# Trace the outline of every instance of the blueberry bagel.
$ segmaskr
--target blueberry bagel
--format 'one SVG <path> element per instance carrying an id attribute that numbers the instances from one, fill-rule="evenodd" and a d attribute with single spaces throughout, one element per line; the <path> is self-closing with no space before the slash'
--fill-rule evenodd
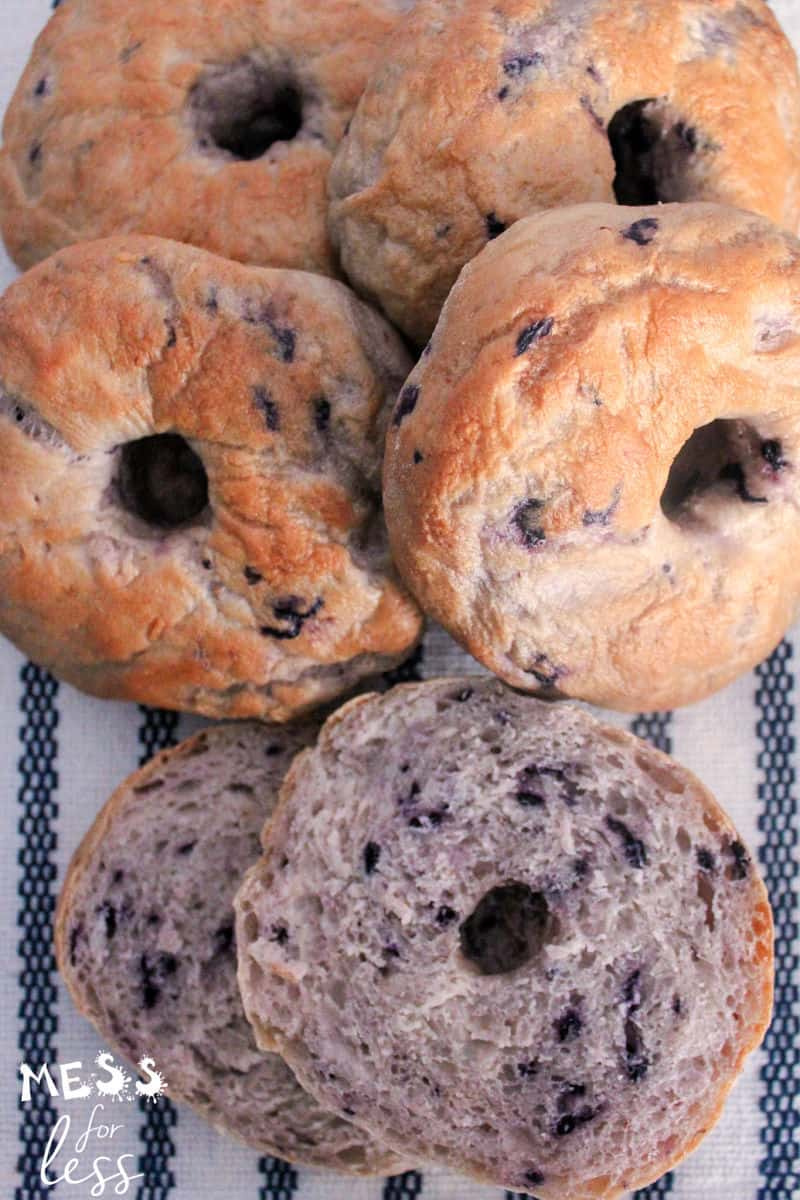
<path id="1" fill-rule="evenodd" d="M 0 301 L 0 457 L 7 466 L 0 495 L 0 629 L 34 659 L 85 691 L 215 716 L 284 718 L 344 692 L 364 676 L 402 659 L 418 640 L 421 618 L 392 573 L 380 507 L 380 465 L 387 408 L 410 363 L 392 330 L 339 283 L 311 274 L 242 266 L 178 243 L 134 236 L 69 247 L 16 281 Z"/>
<path id="2" fill-rule="evenodd" d="M 237 883 L 246 866 L 258 859 L 260 828 L 273 811 L 280 784 L 295 752 L 312 743 L 318 728 L 313 723 L 273 730 L 255 722 L 209 728 L 157 757 L 123 783 L 104 807 L 72 860 L 64 883 L 56 919 L 56 946 L 59 968 L 77 1007 L 93 1022 L 103 1038 L 134 1066 L 147 1052 L 167 1079 L 168 1096 L 189 1104 L 219 1129 L 265 1153 L 305 1163 L 369 1174 L 398 1168 L 397 1158 L 350 1124 L 322 1108 L 302 1089 L 280 1056 L 257 1050 L 237 992 L 232 900 Z"/>
<path id="3" fill-rule="evenodd" d="M 441 1161 L 493 1184 L 550 1200 L 606 1200 L 648 1183 L 689 1152 L 713 1125 L 746 1056 L 762 1038 L 771 1012 L 772 923 L 764 885 L 735 830 L 704 786 L 676 763 L 626 733 L 601 725 L 583 710 L 513 693 L 495 680 L 445 679 L 358 698 L 328 720 L 315 747 L 299 755 L 288 774 L 260 863 L 249 871 L 236 899 L 240 988 L 259 1044 L 280 1051 L 316 1098 L 412 1156 Z"/>
<path id="4" fill-rule="evenodd" d="M 636 205 L 693 200 L 717 201 L 759 212 L 796 232 L 800 221 L 800 87 L 794 53 L 765 0 L 470 0 L 421 0 L 373 74 L 330 172 L 331 225 L 349 279 L 413 339 L 424 342 L 462 265 L 515 220 L 538 210 L 590 200 Z"/>
<path id="5" fill-rule="evenodd" d="M 633 209 L 598 204 L 564 208 L 524 219 L 490 245 L 464 270 L 445 307 L 431 345 L 400 394 L 387 443 L 383 493 L 395 561 L 420 602 L 479 660 L 515 687 L 574 697 L 625 710 L 666 709 L 703 698 L 751 667 L 772 650 L 797 614 L 800 591 L 800 242 L 751 214 L 712 205 L 690 204 Z"/>
<path id="6" fill-rule="evenodd" d="M 326 181 L 331 159 L 385 39 L 408 0 L 322 0 L 294 5 L 272 0 L 249 4 L 226 0 L 102 0 L 71 0 L 58 8 L 37 41 L 5 117 L 0 172 L 0 216 L 6 247 L 19 265 L 26 268 L 68 243 L 120 233 L 139 232 L 175 238 L 244 262 L 332 273 L 334 266 L 326 228 Z"/>

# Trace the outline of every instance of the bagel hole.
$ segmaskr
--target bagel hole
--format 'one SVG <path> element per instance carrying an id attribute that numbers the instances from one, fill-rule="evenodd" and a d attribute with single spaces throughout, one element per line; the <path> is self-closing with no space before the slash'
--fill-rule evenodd
<path id="1" fill-rule="evenodd" d="M 608 125 L 608 137 L 616 169 L 613 187 L 618 204 L 626 206 L 643 206 L 688 200 L 691 189 L 690 171 L 698 146 L 697 132 L 663 101 L 651 98 L 633 101 L 617 111 Z"/>
<path id="2" fill-rule="evenodd" d="M 116 485 L 119 502 L 124 509 L 146 523 L 164 529 L 187 525 L 202 515 L 208 507 L 208 480 L 202 461 L 184 438 L 174 433 L 163 433 L 128 442 L 120 448 Z"/>
<path id="3" fill-rule="evenodd" d="M 737 419 L 718 419 L 694 430 L 673 461 L 660 501 L 662 512 L 671 520 L 676 521 L 691 508 L 693 502 L 712 489 L 724 489 L 740 501 L 763 503 L 766 482 L 765 467 L 767 448 L 774 443 L 764 442 L 757 431 L 745 421 Z"/>
<path id="4" fill-rule="evenodd" d="M 525 965 L 539 955 L 544 947 L 554 937 L 554 925 L 546 897 L 541 893 L 520 882 L 510 882 L 488 890 L 459 928 L 459 941 L 462 954 L 482 975 L 505 974 Z"/>
<path id="5" fill-rule="evenodd" d="M 251 58 L 244 58 L 232 64 L 209 67 L 194 85 L 188 100 L 199 145 L 203 149 L 215 148 L 226 152 L 238 160 L 251 161 L 264 155 L 274 143 L 290 141 L 298 135 L 303 123 L 303 100 L 300 88 L 286 68 L 272 68 Z"/>

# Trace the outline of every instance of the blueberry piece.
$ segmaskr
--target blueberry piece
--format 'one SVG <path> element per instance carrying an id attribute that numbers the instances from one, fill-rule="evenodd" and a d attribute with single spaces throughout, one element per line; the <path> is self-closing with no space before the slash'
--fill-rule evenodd
<path id="1" fill-rule="evenodd" d="M 47 92 L 47 81 L 46 77 L 42 77 L 38 82 L 34 90 L 34 95 L 38 97 L 44 96 Z"/>
<path id="2" fill-rule="evenodd" d="M 211 560 L 207 558 L 203 558 L 201 563 L 202 567 L 206 570 L 210 570 L 212 568 L 212 564 Z"/>
<path id="3" fill-rule="evenodd" d="M 81 923 L 71 928 L 69 936 L 69 960 L 71 965 L 75 967 L 76 961 L 78 944 L 83 934 L 83 927 Z"/>
<path id="4" fill-rule="evenodd" d="M 169 349 L 173 348 L 177 342 L 177 334 L 175 326 L 170 320 L 165 321 L 167 332 L 166 348 Z"/>
<path id="5" fill-rule="evenodd" d="M 518 334 L 515 349 L 515 357 L 521 356 L 545 337 L 551 334 L 554 324 L 554 317 L 539 318 L 527 326 Z"/>
<path id="6" fill-rule="evenodd" d="M 456 911 L 449 905 L 441 905 L 437 911 L 435 919 L 437 924 L 443 927 L 451 924 L 457 919 L 458 915 Z"/>
<path id="7" fill-rule="evenodd" d="M 536 1169 L 529 1169 L 524 1172 L 523 1180 L 526 1185 L 536 1186 L 545 1182 L 545 1177 L 543 1173 Z"/>
<path id="8" fill-rule="evenodd" d="M 629 1012 L 634 1011 L 640 1007 L 642 998 L 641 987 L 641 971 L 638 967 L 626 978 L 622 991 L 622 998 L 623 1002 L 628 1008 Z"/>
<path id="9" fill-rule="evenodd" d="M 182 856 L 187 856 L 191 854 L 196 845 L 196 839 L 185 843 L 178 847 L 175 854 Z"/>
<path id="10" fill-rule="evenodd" d="M 750 857 L 745 847 L 741 841 L 737 840 L 727 846 L 728 851 L 733 859 L 733 865 L 729 869 L 731 877 L 737 880 L 742 880 L 746 878 L 749 872 L 750 864 Z"/>
<path id="11" fill-rule="evenodd" d="M 719 473 L 719 480 L 729 480 L 734 482 L 737 496 L 743 501 L 749 503 L 768 503 L 767 497 L 761 497 L 755 496 L 749 492 L 745 471 L 741 463 L 733 462 L 724 466 Z"/>
<path id="12" fill-rule="evenodd" d="M 420 391 L 419 386 L 412 384 L 407 384 L 402 390 L 400 394 L 397 406 L 394 413 L 393 423 L 396 427 L 400 425 L 405 418 L 413 412 L 416 406 Z"/>
<path id="13" fill-rule="evenodd" d="M 540 952 L 547 938 L 550 922 L 548 905 L 544 894 L 534 891 L 526 884 L 513 882 L 495 887 L 484 895 L 468 918 L 461 924 L 459 932 L 462 953 L 486 975 L 494 975 L 509 972 L 527 963 Z"/>
<path id="14" fill-rule="evenodd" d="M 454 698 L 459 702 L 466 702 L 473 696 L 474 692 L 471 687 L 466 687 L 457 692 Z"/>
<path id="15" fill-rule="evenodd" d="M 553 688 L 564 673 L 564 669 L 554 665 L 545 654 L 539 653 L 535 658 L 533 666 L 528 669 L 542 687 L 549 688 Z"/>
<path id="16" fill-rule="evenodd" d="M 515 797 L 519 804 L 525 807 L 542 807 L 545 803 L 545 796 L 541 789 L 542 772 L 537 764 L 532 764 L 522 769 L 518 776 L 518 785 Z"/>
<path id="17" fill-rule="evenodd" d="M 788 464 L 783 455 L 782 445 L 780 441 L 776 439 L 768 439 L 761 444 L 761 455 L 773 471 L 779 471 L 785 468 Z"/>
<path id="18" fill-rule="evenodd" d="M 538 1074 L 539 1068 L 539 1061 L 534 1059 L 517 1063 L 517 1070 L 518 1074 L 521 1078 L 528 1079 L 534 1078 Z"/>
<path id="19" fill-rule="evenodd" d="M 216 288 L 212 287 L 209 291 L 205 304 L 206 310 L 213 314 L 217 313 L 219 308 L 218 297 Z"/>
<path id="20" fill-rule="evenodd" d="M 606 826 L 623 840 L 624 853 L 629 864 L 636 869 L 642 869 L 648 862 L 646 846 L 642 840 L 636 837 L 624 823 L 610 814 L 606 818 Z"/>
<path id="21" fill-rule="evenodd" d="M 594 107 L 590 97 L 584 93 L 580 99 L 581 106 L 599 130 L 605 130 L 605 123 L 603 119 Z"/>
<path id="22" fill-rule="evenodd" d="M 285 946 L 289 939 L 288 929 L 282 924 L 272 925 L 272 933 L 269 940 L 274 942 L 281 946 Z"/>
<path id="23" fill-rule="evenodd" d="M 370 875 L 375 871 L 381 855 L 381 846 L 371 841 L 365 845 L 363 852 L 363 862 L 365 874 Z"/>
<path id="24" fill-rule="evenodd" d="M 698 847 L 696 851 L 696 857 L 699 868 L 706 872 L 712 872 L 715 868 L 715 859 L 713 853 L 706 848 Z"/>
<path id="25" fill-rule="evenodd" d="M 633 1020 L 629 1019 L 625 1023 L 625 1053 L 626 1069 L 629 1079 L 633 1082 L 639 1082 L 646 1074 L 650 1064 L 645 1051 L 641 1031 Z"/>
<path id="26" fill-rule="evenodd" d="M 524 548 L 531 549 L 543 545 L 546 541 L 546 534 L 539 522 L 539 515 L 544 507 L 544 502 L 538 499 L 530 498 L 520 503 L 512 513 L 511 521 L 517 532 Z"/>
<path id="27" fill-rule="evenodd" d="M 331 406 L 329 401 L 324 397 L 319 397 L 314 402 L 314 418 L 316 429 L 320 432 L 324 432 L 329 428 L 331 412 Z"/>
<path id="28" fill-rule="evenodd" d="M 596 525 L 607 526 L 610 522 L 619 504 L 621 495 L 622 488 L 621 484 L 615 485 L 613 496 L 611 501 L 605 509 L 597 510 L 586 510 L 583 515 L 582 522 L 585 527 Z"/>
<path id="29" fill-rule="evenodd" d="M 98 911 L 102 912 L 105 923 L 105 935 L 107 940 L 112 940 L 115 935 L 117 928 L 117 911 L 115 906 L 109 901 L 104 901 Z"/>
<path id="30" fill-rule="evenodd" d="M 263 575 L 258 570 L 247 564 L 244 568 L 244 576 L 247 583 L 252 586 L 257 584 L 263 580 Z"/>
<path id="31" fill-rule="evenodd" d="M 311 606 L 306 609 L 302 608 L 303 601 L 297 597 L 290 597 L 273 602 L 272 608 L 273 614 L 278 620 L 286 622 L 285 626 L 279 627 L 265 625 L 260 628 L 261 635 L 270 636 L 278 640 L 293 640 L 301 634 L 305 622 L 315 616 L 325 604 L 323 598 L 318 597 Z"/>
<path id="32" fill-rule="evenodd" d="M 417 465 L 423 461 L 423 456 L 421 452 L 416 448 L 413 453 L 413 461 Z"/>
<path id="33" fill-rule="evenodd" d="M 271 431 L 278 431 L 280 424 L 280 417 L 278 407 L 267 389 L 263 387 L 254 387 L 252 390 L 254 403 L 256 407 L 263 415 L 267 429 Z"/>
<path id="34" fill-rule="evenodd" d="M 41 161 L 42 153 L 42 144 L 37 141 L 32 144 L 29 150 L 28 159 L 30 164 L 36 164 Z"/>
<path id="35" fill-rule="evenodd" d="M 234 941 L 234 928 L 233 923 L 226 923 L 218 928 L 214 934 L 214 951 L 215 955 L 221 955 L 227 953 L 233 945 Z"/>
<path id="36" fill-rule="evenodd" d="M 583 1024 L 582 1020 L 578 1012 L 575 1008 L 569 1008 L 555 1021 L 554 1025 L 558 1041 L 561 1043 L 577 1038 L 580 1034 Z"/>
<path id="37" fill-rule="evenodd" d="M 585 1106 L 576 1113 L 563 1115 L 557 1123 L 553 1131 L 556 1137 L 562 1137 L 570 1134 L 577 1128 L 591 1121 L 597 1115 L 597 1111 L 587 1106 Z"/>
<path id="38" fill-rule="evenodd" d="M 123 881 L 124 877 L 124 870 L 120 868 L 116 868 L 113 873 L 111 881 L 113 885 L 117 885 Z M 159 781 L 159 785 L 160 783 L 163 781 Z"/>
<path id="39" fill-rule="evenodd" d="M 677 1016 L 681 1016 L 683 1009 L 683 1005 L 681 997 L 677 993 L 673 996 L 672 1005 L 672 1011 Z"/>
<path id="40" fill-rule="evenodd" d="M 497 93 L 498 100 L 502 101 L 506 99 L 509 94 L 510 90 L 509 85 L 503 85 Z"/>
<path id="41" fill-rule="evenodd" d="M 162 995 L 162 985 L 165 979 L 176 972 L 178 965 L 178 960 L 172 954 L 162 953 L 153 957 L 144 953 L 139 960 L 139 967 L 143 1004 L 146 1009 L 151 1009 L 157 1005 Z"/>
<path id="42" fill-rule="evenodd" d="M 493 240 L 502 234 L 508 228 L 507 224 L 500 220 L 494 211 L 486 214 L 485 221 L 486 233 L 489 240 Z"/>
<path id="43" fill-rule="evenodd" d="M 294 361 L 296 345 L 296 336 L 293 330 L 272 324 L 271 330 L 278 346 L 279 356 L 280 360 L 285 363 L 291 363 Z"/>
<path id="44" fill-rule="evenodd" d="M 659 221 L 654 218 L 643 218 L 633 223 L 624 231 L 622 235 L 624 239 L 632 241 L 640 246 L 645 246 L 650 244 L 654 240 L 659 228 Z"/>

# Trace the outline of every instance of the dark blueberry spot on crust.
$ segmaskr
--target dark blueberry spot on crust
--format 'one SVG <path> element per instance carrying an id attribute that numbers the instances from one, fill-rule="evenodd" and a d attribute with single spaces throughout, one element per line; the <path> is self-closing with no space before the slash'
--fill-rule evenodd
<path id="1" fill-rule="evenodd" d="M 648 861 L 646 847 L 643 841 L 635 836 L 628 827 L 618 818 L 608 815 L 605 820 L 608 828 L 622 839 L 625 856 L 629 864 L 636 869 L 641 869 L 646 866 Z"/>
<path id="2" fill-rule="evenodd" d="M 546 940 L 549 924 L 549 909 L 545 896 L 524 884 L 513 882 L 495 887 L 484 895 L 468 918 L 461 924 L 459 932 L 462 953 L 486 975 L 494 975 L 509 972 L 525 964 L 539 953 Z"/>
<path id="3" fill-rule="evenodd" d="M 281 946 L 285 946 L 289 939 L 288 929 L 283 925 L 273 925 L 271 938 L 269 940 L 273 941 Z"/>
<path id="4" fill-rule="evenodd" d="M 539 653 L 534 661 L 534 665 L 528 670 L 543 688 L 553 688 L 564 673 L 564 669 L 554 665 L 544 653 Z"/>
<path id="5" fill-rule="evenodd" d="M 713 872 L 715 868 L 715 859 L 713 853 L 706 848 L 698 847 L 696 851 L 696 857 L 698 865 L 702 871 Z"/>
<path id="6" fill-rule="evenodd" d="M 654 239 L 659 228 L 659 221 L 654 218 L 643 218 L 635 222 L 626 229 L 622 235 L 624 239 L 633 241 L 640 246 L 645 246 L 650 244 Z"/>
<path id="7" fill-rule="evenodd" d="M 788 464 L 784 456 L 781 442 L 776 439 L 768 439 L 763 442 L 761 446 L 761 452 L 762 456 L 772 470 L 778 472 L 785 468 Z"/>
<path id="8" fill-rule="evenodd" d="M 42 77 L 38 82 L 34 90 L 34 96 L 41 97 L 47 93 L 48 87 L 46 77 Z"/>
<path id="9" fill-rule="evenodd" d="M 605 130 L 605 123 L 603 119 L 596 110 L 589 96 L 585 94 L 580 97 L 581 106 L 599 130 Z"/>
<path id="10" fill-rule="evenodd" d="M 423 461 L 423 456 L 421 452 L 417 449 L 415 449 L 413 455 L 413 461 L 417 465 Z"/>
<path id="11" fill-rule="evenodd" d="M 138 41 L 126 47 L 122 50 L 119 56 L 119 61 L 124 64 L 130 61 L 142 46 L 142 41 Z"/>
<path id="12" fill-rule="evenodd" d="M 205 304 L 206 309 L 213 314 L 218 313 L 219 306 L 217 292 L 216 288 L 212 287 L 209 291 Z"/>
<path id="13" fill-rule="evenodd" d="M 217 929 L 214 934 L 215 955 L 219 955 L 227 953 L 232 948 L 234 941 L 234 927 L 232 923 L 226 923 Z"/>
<path id="14" fill-rule="evenodd" d="M 562 1043 L 578 1037 L 581 1031 L 583 1023 L 578 1011 L 574 1008 L 569 1008 L 555 1021 L 555 1028 L 558 1041 Z"/>
<path id="15" fill-rule="evenodd" d="M 247 564 L 244 568 L 244 576 L 247 583 L 252 586 L 260 583 L 263 579 L 263 575 L 258 570 Z"/>
<path id="16" fill-rule="evenodd" d="M 210 570 L 212 567 L 212 563 L 210 559 L 204 558 L 202 561 L 202 567 L 206 570 Z"/>
<path id="17" fill-rule="evenodd" d="M 683 1009 L 682 998 L 677 994 L 673 995 L 672 1008 L 673 1013 L 677 1016 L 681 1015 Z"/>
<path id="18" fill-rule="evenodd" d="M 524 1183 L 527 1185 L 537 1186 L 545 1182 L 545 1176 L 541 1171 L 534 1169 L 530 1169 L 525 1171 L 523 1178 Z"/>
<path id="19" fill-rule="evenodd" d="M 645 1076 L 649 1067 L 649 1059 L 645 1053 L 641 1031 L 634 1021 L 629 1018 L 625 1023 L 625 1051 L 626 1069 L 629 1079 L 633 1082 L 638 1082 Z"/>
<path id="20" fill-rule="evenodd" d="M 539 1061 L 534 1059 L 529 1061 L 519 1062 L 517 1065 L 517 1072 L 520 1077 L 526 1079 L 534 1078 L 539 1073 Z"/>
<path id="21" fill-rule="evenodd" d="M 41 161 L 42 151 L 42 144 L 39 142 L 35 142 L 30 146 L 28 157 L 29 163 L 36 164 Z"/>
<path id="22" fill-rule="evenodd" d="M 275 617 L 279 620 L 285 622 L 285 626 L 277 627 L 264 625 L 259 631 L 265 636 L 270 636 L 279 640 L 293 640 L 301 634 L 305 622 L 316 615 L 324 605 L 324 598 L 318 597 L 308 608 L 302 609 L 303 602 L 300 598 L 292 596 L 273 602 L 272 610 Z"/>
<path id="23" fill-rule="evenodd" d="M 498 100 L 502 101 L 506 99 L 509 94 L 510 90 L 509 85 L 503 85 L 497 94 Z"/>
<path id="24" fill-rule="evenodd" d="M 545 337 L 551 334 L 554 324 L 554 317 L 539 318 L 527 326 L 518 334 L 515 349 L 515 357 L 521 356 Z"/>
<path id="25" fill-rule="evenodd" d="M 570 1134 L 576 1129 L 592 1120 L 597 1115 L 597 1111 L 587 1106 L 585 1106 L 576 1113 L 563 1115 L 556 1124 L 553 1131 L 555 1136 L 560 1137 L 566 1136 Z"/>
<path id="26" fill-rule="evenodd" d="M 485 221 L 486 234 L 489 240 L 493 240 L 502 234 L 508 228 L 507 224 L 499 219 L 494 211 L 486 214 Z"/>
<path id="27" fill-rule="evenodd" d="M 503 62 L 503 70 L 506 75 L 512 78 L 516 78 L 532 67 L 541 65 L 543 61 L 543 55 L 539 52 L 532 52 L 534 53 L 517 56 Z"/>
<path id="28" fill-rule="evenodd" d="M 363 858 L 364 870 L 367 875 L 371 875 L 375 870 L 379 861 L 381 853 L 381 846 L 371 841 L 366 844 L 363 853 Z"/>
<path id="29" fill-rule="evenodd" d="M 451 230 L 452 227 L 450 223 L 446 223 L 438 226 L 435 231 L 436 238 L 439 239 L 446 237 Z"/>
<path id="30" fill-rule="evenodd" d="M 166 348 L 169 349 L 174 347 L 177 342 L 177 333 L 174 324 L 170 321 L 166 321 L 167 337 Z"/>
<path id="31" fill-rule="evenodd" d="M 457 919 L 458 915 L 456 911 L 449 905 L 441 905 L 437 911 L 435 919 L 437 924 L 443 927 L 451 924 Z"/>
<path id="32" fill-rule="evenodd" d="M 180 435 L 163 433 L 128 442 L 121 447 L 116 485 L 120 502 L 125 509 L 149 524 L 163 528 L 172 528 L 186 524 L 200 515 L 208 505 L 208 481 L 201 459 Z"/>
<path id="33" fill-rule="evenodd" d="M 271 397 L 269 392 L 266 388 L 260 387 L 254 387 L 252 390 L 254 403 L 256 407 L 263 415 L 267 429 L 271 431 L 278 431 L 280 424 L 280 419 L 278 406 Z"/>
<path id="34" fill-rule="evenodd" d="M 187 856 L 191 854 L 196 845 L 196 839 L 183 844 L 176 849 L 176 854 L 180 856 Z"/>
<path id="35" fill-rule="evenodd" d="M 728 845 L 728 851 L 733 859 L 733 864 L 729 869 L 730 877 L 737 880 L 743 880 L 748 876 L 750 865 L 750 857 L 744 845 L 741 841 L 737 840 Z"/>
<path id="36" fill-rule="evenodd" d="M 294 361 L 296 346 L 296 336 L 293 330 L 285 327 L 280 327 L 273 325 L 272 331 L 278 346 L 280 360 L 285 363 L 291 363 Z"/>
<path id="37" fill-rule="evenodd" d="M 331 412 L 331 406 L 329 401 L 324 397 L 318 397 L 314 402 L 314 419 L 316 429 L 320 432 L 324 432 L 329 428 Z"/>
<path id="38" fill-rule="evenodd" d="M 419 385 L 409 384 L 402 389 L 394 414 L 393 423 L 396 427 L 400 425 L 406 416 L 410 415 L 414 410 L 416 406 L 420 391 Z"/>
<path id="39" fill-rule="evenodd" d="M 749 492 L 745 472 L 741 463 L 733 462 L 724 466 L 718 475 L 720 479 L 734 482 L 737 496 L 743 501 L 749 503 L 768 503 L 767 498 L 755 496 Z"/>
<path id="40" fill-rule="evenodd" d="M 111 881 L 113 885 L 117 885 L 123 881 L 124 877 L 124 870 L 120 868 L 116 868 L 113 872 Z"/>
<path id="41" fill-rule="evenodd" d="M 511 521 L 518 533 L 523 546 L 530 549 L 543 545 L 546 541 L 546 534 L 539 522 L 539 515 L 544 507 L 544 502 L 538 499 L 531 498 L 524 501 L 517 506 L 512 515 Z"/>
<path id="42" fill-rule="evenodd" d="M 607 526 L 610 522 L 619 504 L 623 485 L 619 484 L 615 487 L 612 500 L 605 509 L 597 510 L 586 510 L 583 515 L 582 522 L 585 527 L 595 526 L 593 525 Z"/>

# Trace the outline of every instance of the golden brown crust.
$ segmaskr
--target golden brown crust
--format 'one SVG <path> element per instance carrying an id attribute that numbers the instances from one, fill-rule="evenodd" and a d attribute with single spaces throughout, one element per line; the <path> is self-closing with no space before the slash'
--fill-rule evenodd
<path id="1" fill-rule="evenodd" d="M 0 498 L 0 628 L 27 653 L 85 691 L 215 715 L 280 719 L 344 692 L 361 678 L 405 656 L 421 633 L 420 615 L 392 575 L 380 513 L 379 471 L 385 409 L 410 363 L 393 332 L 340 284 L 318 276 L 242 266 L 159 238 L 127 238 L 70 247 L 14 283 L 0 302 L 0 452 L 9 467 Z M 209 503 L 195 518 L 175 528 L 157 528 L 126 509 L 120 492 L 121 446 L 163 431 L 180 434 L 200 457 L 208 479 Z"/>
<path id="2" fill-rule="evenodd" d="M 757 211 L 795 232 L 800 222 L 800 90 L 794 53 L 765 0 L 505 0 L 489 5 L 482 0 L 421 0 L 371 79 L 330 171 L 331 225 L 347 276 L 360 291 L 378 301 L 391 319 L 420 344 L 428 337 L 459 269 L 498 231 L 534 211 L 573 203 L 614 200 L 615 164 L 608 135 L 613 116 L 635 101 L 656 99 L 656 125 L 665 131 L 669 165 L 661 164 L 660 194 L 632 200 L 711 200 Z"/>
<path id="3" fill-rule="evenodd" d="M 638 210 L 594 204 L 556 210 L 520 221 L 465 268 L 443 311 L 431 348 L 409 378 L 390 428 L 384 474 L 385 508 L 396 562 L 420 602 L 478 659 L 514 686 L 577 697 L 620 709 L 665 709 L 703 698 L 751 667 L 773 648 L 794 618 L 800 594 L 800 566 L 795 550 L 800 531 L 800 419 L 798 405 L 800 242 L 753 215 L 710 205 L 685 204 Z M 695 429 L 717 422 L 678 482 L 683 503 L 660 505 L 673 462 Z"/>
<path id="4" fill-rule="evenodd" d="M 405 5 L 399 0 L 331 0 L 304 6 L 265 0 L 250 6 L 235 0 L 178 0 L 166 7 L 155 0 L 71 0 L 58 8 L 39 38 L 4 119 L 4 147 L 0 159 L 0 204 L 4 239 L 12 257 L 24 269 L 73 241 L 131 232 L 154 234 L 189 242 L 239 261 L 336 273 L 326 229 L 326 179 L 332 157 L 382 45 Z M 295 82 L 303 95 L 303 130 L 290 141 L 277 141 L 264 156 L 239 160 L 207 137 L 206 121 L 193 115 L 192 87 L 222 65 L 256 64 L 263 89 L 273 77 Z M 258 87 L 254 76 L 233 86 L 239 110 L 257 108 Z"/>

